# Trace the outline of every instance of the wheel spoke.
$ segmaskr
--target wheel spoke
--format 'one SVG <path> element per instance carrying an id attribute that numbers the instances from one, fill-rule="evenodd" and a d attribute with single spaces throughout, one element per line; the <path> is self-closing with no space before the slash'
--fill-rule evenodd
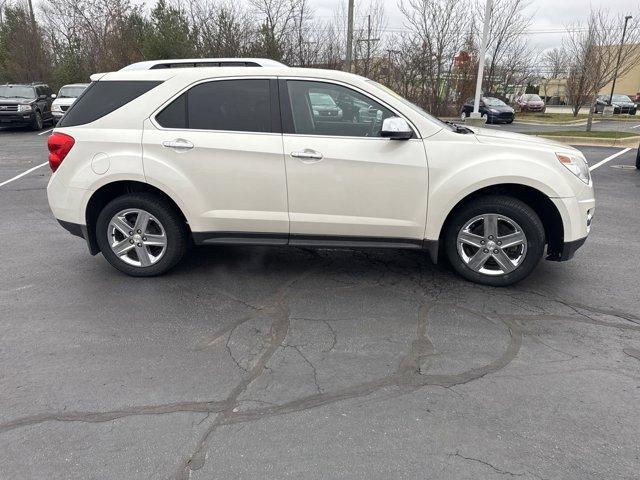
<path id="1" fill-rule="evenodd" d="M 497 238 L 501 243 L 502 249 L 508 248 L 514 246 L 522 244 L 527 240 L 523 232 L 519 231 L 514 233 Z"/>
<path id="2" fill-rule="evenodd" d="M 148 246 L 166 246 L 167 242 L 166 236 L 164 235 L 146 235 L 146 240 L 143 241 L 144 244 Z"/>
<path id="3" fill-rule="evenodd" d="M 143 245 L 140 247 L 136 245 L 135 249 L 142 267 L 146 267 L 151 265 L 151 260 L 147 249 L 145 245 Z"/>
<path id="4" fill-rule="evenodd" d="M 115 216 L 111 221 L 111 225 L 117 229 L 125 236 L 129 236 L 129 232 L 133 231 L 132 230 L 132 227 L 128 224 L 124 218 L 125 217 L 121 217 Z"/>
<path id="5" fill-rule="evenodd" d="M 136 219 L 134 228 L 136 232 L 139 230 L 143 233 L 145 233 L 147 228 L 150 217 L 149 213 L 148 213 L 144 211 L 138 211 L 137 217 Z"/>
<path id="6" fill-rule="evenodd" d="M 494 238 L 497 237 L 498 229 L 498 216 L 494 214 L 488 214 L 484 216 L 484 235 L 487 239 L 490 235 Z"/>
<path id="7" fill-rule="evenodd" d="M 458 236 L 458 241 L 481 249 L 482 246 L 481 241 L 484 239 L 481 236 L 464 231 L 462 230 Z"/>
<path id="8" fill-rule="evenodd" d="M 490 253 L 485 253 L 483 249 L 480 249 L 469 259 L 468 266 L 475 271 L 479 271 L 490 257 Z"/>
<path id="9" fill-rule="evenodd" d="M 504 273 L 509 273 L 513 271 L 516 267 L 506 253 L 502 250 L 498 250 L 498 254 L 491 254 L 500 267 Z"/>
<path id="10" fill-rule="evenodd" d="M 125 239 L 117 243 L 111 247 L 114 253 L 118 256 L 122 256 L 126 254 L 136 246 L 130 242 L 129 238 L 125 238 Z"/>

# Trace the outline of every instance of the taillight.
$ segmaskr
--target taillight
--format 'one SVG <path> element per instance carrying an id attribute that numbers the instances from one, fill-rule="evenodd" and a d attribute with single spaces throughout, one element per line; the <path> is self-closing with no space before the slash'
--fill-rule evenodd
<path id="1" fill-rule="evenodd" d="M 73 146 L 75 142 L 74 138 L 68 135 L 61 133 L 54 133 L 48 137 L 48 144 L 49 156 L 48 158 L 51 170 L 55 172 L 58 168 Z"/>

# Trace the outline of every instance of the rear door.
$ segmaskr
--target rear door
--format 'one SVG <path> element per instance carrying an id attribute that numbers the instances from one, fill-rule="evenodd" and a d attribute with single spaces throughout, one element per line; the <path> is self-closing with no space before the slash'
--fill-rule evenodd
<path id="1" fill-rule="evenodd" d="M 144 166 L 147 180 L 181 201 L 196 241 L 208 243 L 244 242 L 275 243 L 286 243 L 289 230 L 285 173 L 276 80 L 262 77 L 243 77 L 235 79 L 219 79 L 206 81 L 193 86 L 170 101 L 145 125 L 143 136 Z"/>
<path id="2" fill-rule="evenodd" d="M 290 221 L 290 244 L 342 244 L 353 242 L 383 245 L 393 243 L 420 246 L 424 236 L 427 202 L 427 163 L 423 142 L 418 138 L 402 141 L 382 138 L 380 134 L 383 119 L 399 115 L 375 99 L 350 87 L 333 82 L 292 79 L 280 81 L 284 131 L 283 138 L 287 177 Z"/>

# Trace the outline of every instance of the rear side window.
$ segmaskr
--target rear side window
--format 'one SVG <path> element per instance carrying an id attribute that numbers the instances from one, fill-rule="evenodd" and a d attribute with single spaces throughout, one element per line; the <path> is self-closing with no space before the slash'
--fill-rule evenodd
<path id="1" fill-rule="evenodd" d="M 72 105 L 58 124 L 62 128 L 90 123 L 118 109 L 162 83 L 158 81 L 102 81 L 92 83 Z"/>
<path id="2" fill-rule="evenodd" d="M 272 132 L 270 84 L 268 79 L 247 79 L 245 80 L 228 80 L 203 83 L 195 86 L 172 102 L 156 116 L 156 120 L 163 128 L 181 128 L 207 130 L 253 132 Z"/>

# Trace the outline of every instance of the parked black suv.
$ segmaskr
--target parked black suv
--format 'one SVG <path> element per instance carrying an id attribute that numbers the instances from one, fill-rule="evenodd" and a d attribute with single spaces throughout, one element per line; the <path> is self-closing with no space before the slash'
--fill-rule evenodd
<path id="1" fill-rule="evenodd" d="M 34 130 L 39 130 L 43 128 L 44 123 L 48 122 L 53 123 L 54 119 L 51 110 L 51 106 L 55 95 L 48 85 L 40 83 L 33 83 L 31 84 L 4 84 L 0 85 L 0 126 L 29 126 Z"/>

